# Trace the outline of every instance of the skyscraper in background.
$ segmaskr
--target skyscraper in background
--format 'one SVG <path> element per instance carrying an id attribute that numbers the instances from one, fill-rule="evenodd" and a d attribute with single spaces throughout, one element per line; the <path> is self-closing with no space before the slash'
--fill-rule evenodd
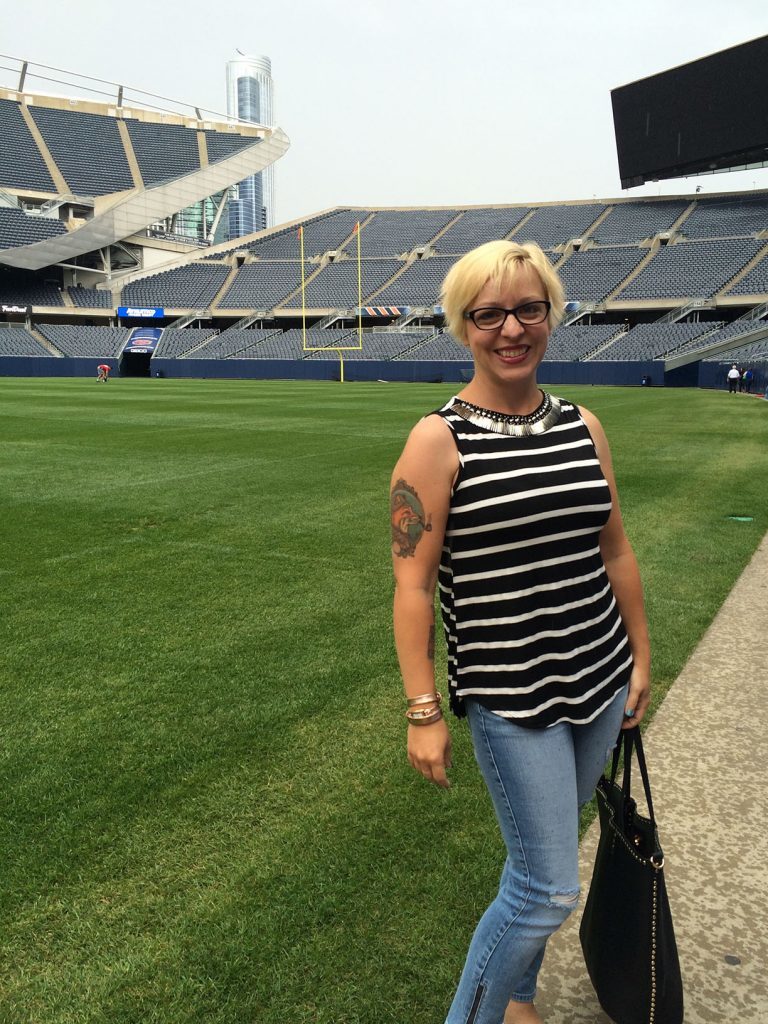
<path id="1" fill-rule="evenodd" d="M 227 113 L 231 116 L 270 127 L 274 125 L 274 94 L 270 59 L 265 56 L 254 56 L 241 54 L 239 58 L 227 62 Z M 233 238 L 273 225 L 275 221 L 274 182 L 274 167 L 270 167 L 238 184 L 238 198 L 229 199 L 229 236 Z"/>

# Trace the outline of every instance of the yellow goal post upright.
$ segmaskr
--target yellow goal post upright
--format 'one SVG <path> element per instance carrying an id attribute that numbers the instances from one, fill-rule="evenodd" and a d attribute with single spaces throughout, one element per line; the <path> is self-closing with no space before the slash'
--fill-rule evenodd
<path id="1" fill-rule="evenodd" d="M 358 344 L 353 346 L 308 346 L 307 341 L 305 287 L 305 272 L 304 233 L 303 224 L 298 230 L 300 253 L 302 310 L 302 346 L 304 351 L 334 351 L 338 353 L 340 362 L 340 382 L 344 382 L 344 368 L 343 351 L 361 351 L 363 346 L 362 323 L 362 300 L 360 222 L 355 223 L 354 231 L 357 242 L 357 253 L 358 317 Z"/>

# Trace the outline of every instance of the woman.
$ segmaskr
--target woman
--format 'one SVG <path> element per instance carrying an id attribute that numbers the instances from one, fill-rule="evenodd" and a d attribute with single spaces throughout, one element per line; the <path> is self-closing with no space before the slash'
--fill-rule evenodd
<path id="1" fill-rule="evenodd" d="M 578 809 L 590 796 L 620 729 L 638 725 L 649 703 L 649 645 L 638 566 L 623 529 L 606 438 L 598 421 L 590 412 L 539 391 L 535 377 L 551 331 L 563 313 L 563 289 L 545 254 L 536 246 L 500 241 L 481 246 L 458 260 L 445 279 L 442 298 L 449 330 L 471 350 L 475 371 L 468 385 L 441 410 L 422 419 L 413 430 L 393 474 L 391 510 L 395 580 L 394 631 L 407 700 L 409 762 L 428 780 L 445 788 L 452 746 L 434 680 L 434 596 L 437 583 L 447 644 L 451 710 L 468 718 L 477 760 L 489 789 L 508 852 L 497 896 L 478 924 L 446 1024 L 502 1024 L 508 1004 L 507 1022 L 540 1022 L 533 1001 L 546 941 L 574 909 L 578 899 Z"/>

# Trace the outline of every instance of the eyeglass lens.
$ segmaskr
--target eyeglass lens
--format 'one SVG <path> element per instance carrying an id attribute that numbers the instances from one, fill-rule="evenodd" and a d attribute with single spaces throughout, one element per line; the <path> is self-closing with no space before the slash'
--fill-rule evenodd
<path id="1" fill-rule="evenodd" d="M 518 307 L 509 313 L 515 316 L 523 324 L 535 324 L 543 321 L 548 314 L 547 303 L 543 302 L 531 302 Z M 493 308 L 489 307 L 477 310 L 472 313 L 472 318 L 476 326 L 482 329 L 493 329 L 501 325 L 506 319 L 509 312 L 501 308 Z"/>

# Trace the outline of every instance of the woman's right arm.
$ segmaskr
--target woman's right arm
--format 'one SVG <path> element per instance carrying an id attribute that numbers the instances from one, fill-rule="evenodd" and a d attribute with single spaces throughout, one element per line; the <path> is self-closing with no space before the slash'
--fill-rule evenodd
<path id="1" fill-rule="evenodd" d="M 451 486 L 458 468 L 458 454 L 448 426 L 439 416 L 424 418 L 413 430 L 393 473 L 390 500 L 393 563 L 395 579 L 394 622 L 395 639 L 406 697 L 414 697 L 435 692 L 434 663 L 435 626 L 434 596 L 450 501 Z M 444 787 L 449 785 L 445 772 L 451 762 L 451 740 L 446 721 L 442 719 L 431 725 L 408 725 L 408 758 L 412 766 L 430 781 Z"/>

